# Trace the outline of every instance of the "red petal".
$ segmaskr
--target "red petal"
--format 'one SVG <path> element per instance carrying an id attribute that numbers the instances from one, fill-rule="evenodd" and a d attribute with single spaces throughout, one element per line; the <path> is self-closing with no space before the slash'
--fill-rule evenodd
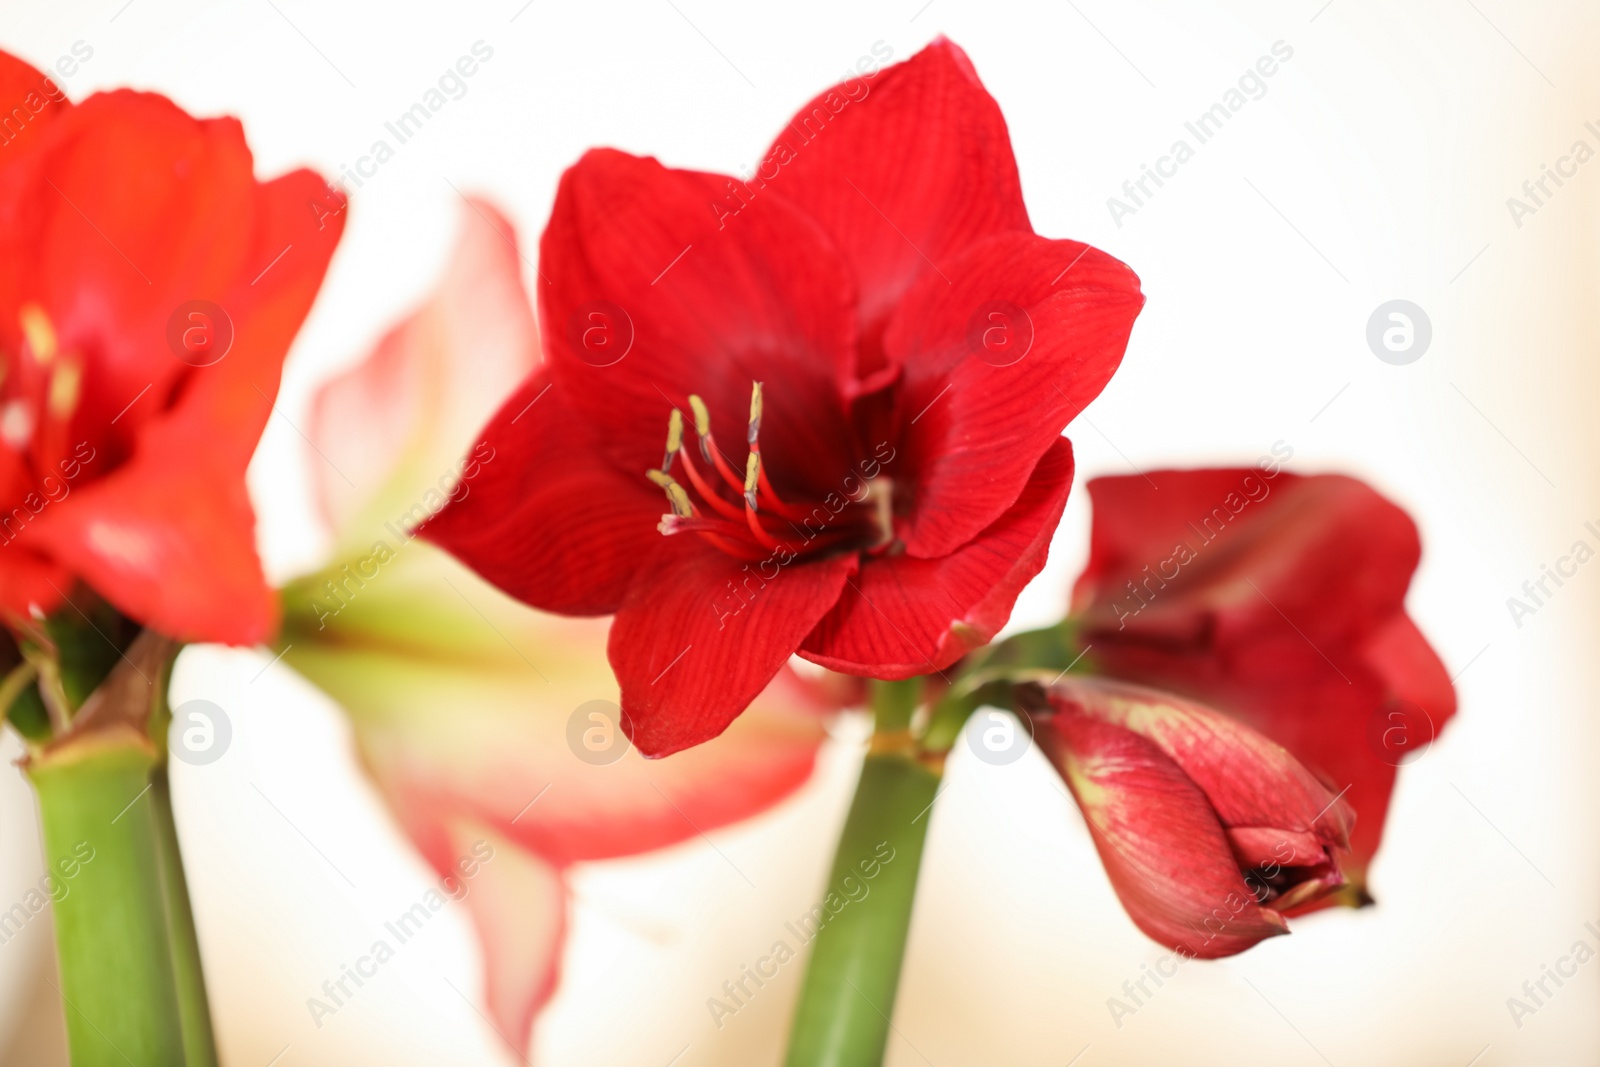
<path id="1" fill-rule="evenodd" d="M 257 241 L 258 190 L 251 173 L 251 155 L 236 119 L 195 120 L 161 96 L 124 90 L 90 97 L 53 124 L 28 165 L 6 175 L 3 215 L 7 258 L 15 257 L 15 266 L 6 272 L 0 337 L 16 331 L 16 306 L 25 300 L 39 303 L 52 321 L 62 349 L 86 358 L 85 391 L 76 422 L 89 422 L 95 443 L 112 434 L 125 443 L 148 415 L 157 411 L 189 369 L 167 348 L 167 318 L 184 302 L 204 299 L 221 305 L 239 327 L 258 294 L 235 284 L 256 277 L 289 242 L 264 250 Z M 152 395 L 112 426 L 111 421 L 148 385 Z M 304 197 L 293 205 L 298 223 L 311 221 Z"/>
<path id="2" fill-rule="evenodd" d="M 1146 476 L 1103 478 L 1088 483 L 1094 510 L 1090 560 L 1075 592 L 1075 603 L 1090 624 L 1174 640 L 1200 637 L 1225 645 L 1296 626 L 1316 646 L 1356 640 L 1403 609 L 1404 594 L 1421 552 L 1415 525 L 1403 511 L 1358 480 L 1338 475 L 1302 476 L 1245 469 L 1146 472 Z M 1193 559 L 1179 563 L 1175 557 L 1185 552 Z M 1130 580 L 1141 592 L 1128 592 Z"/>
<path id="3" fill-rule="evenodd" d="M 131 460 L 48 508 L 27 534 L 31 546 L 67 563 L 120 610 L 180 640 L 251 644 L 265 639 L 275 625 L 278 607 L 255 554 L 253 513 L 244 484 L 244 472 L 272 406 L 284 356 L 319 287 L 343 224 L 340 219 L 320 230 L 306 204 L 324 193 L 325 184 L 311 172 L 299 171 L 257 187 L 250 213 L 249 263 L 264 266 L 281 253 L 281 260 L 264 273 L 249 270 L 233 279 L 218 301 L 230 312 L 234 327 L 233 345 L 219 363 L 191 370 L 182 392 L 169 407 L 141 420 Z"/>
<path id="4" fill-rule="evenodd" d="M 778 137 L 748 186 L 759 200 L 766 184 L 800 205 L 826 228 L 851 265 L 861 290 L 861 320 L 870 351 L 905 290 L 923 273 L 950 272 L 956 257 L 978 240 L 1005 231 L 1031 231 L 1008 134 L 998 105 L 983 87 L 963 50 L 942 37 L 905 62 L 864 78 L 852 78 L 806 104 Z M 859 369 L 863 376 L 877 369 L 871 362 Z M 743 223 L 742 215 L 728 221 L 729 229 Z"/>
<path id="5" fill-rule="evenodd" d="M 1403 610 L 1403 597 L 1419 552 L 1414 526 L 1402 511 L 1357 481 L 1335 476 L 1301 477 L 1256 469 L 1148 472 L 1159 492 L 1139 478 L 1100 478 L 1089 483 L 1095 507 L 1089 566 L 1077 584 L 1075 603 L 1099 669 L 1110 675 L 1167 688 L 1242 717 L 1340 790 L 1354 811 L 1352 880 L 1359 880 L 1379 845 L 1396 771 L 1393 758 L 1373 737 L 1373 723 L 1404 701 L 1421 708 L 1427 723 L 1403 719 L 1412 745 L 1429 741 L 1411 731 L 1438 733 L 1455 711 L 1455 695 L 1445 668 Z M 1190 562 L 1170 567 L 1178 544 L 1190 546 Z"/>
<path id="6" fill-rule="evenodd" d="M 621 468 L 637 476 L 660 463 L 669 412 L 697 393 L 710 406 L 713 429 L 727 448 L 739 442 L 747 423 L 752 381 L 767 383 L 761 445 L 773 470 L 802 479 L 813 469 L 816 486 L 827 492 L 854 461 L 842 403 L 854 346 L 854 293 L 843 264 L 814 223 L 775 196 L 758 201 L 720 232 L 713 204 L 727 194 L 725 177 L 666 169 L 656 161 L 595 149 L 564 174 L 541 248 L 540 320 L 557 387 L 583 419 L 598 429 L 600 443 Z"/>
<path id="7" fill-rule="evenodd" d="M 1143 303 L 1136 276 L 1121 263 L 1078 242 L 1049 241 L 1029 234 L 1005 234 L 986 241 L 946 267 L 946 277 L 927 275 L 905 298 L 885 334 L 886 350 L 906 374 L 899 411 L 910 421 L 905 430 L 914 510 L 902 534 L 909 555 L 932 558 L 948 553 L 994 522 L 1017 498 L 1034 466 L 1068 422 L 1100 392 L 1121 360 L 1134 319 Z M 993 329 L 1008 331 L 999 350 L 983 347 L 982 338 L 996 339 Z"/>
<path id="8" fill-rule="evenodd" d="M 1073 475 L 1071 443 L 1059 438 L 1040 462 L 1018 500 L 998 521 L 956 552 L 938 559 L 920 559 L 906 555 L 868 558 L 835 607 L 807 638 L 800 655 L 835 670 L 881 678 L 906 678 L 943 670 L 971 649 L 986 643 L 1005 624 L 1017 595 L 1046 563 L 1049 543 L 1064 508 Z"/>
<path id="9" fill-rule="evenodd" d="M 149 449 L 110 478 L 89 485 L 45 511 L 29 534 L 32 545 L 45 546 L 123 613 L 182 641 L 215 641 L 247 646 L 267 639 L 276 625 L 278 606 L 255 552 L 253 512 L 239 467 L 211 461 L 195 445 L 183 450 Z"/>
<path id="10" fill-rule="evenodd" d="M 515 230 L 490 203 L 472 198 L 462 212 L 462 225 L 452 257 L 427 304 L 386 335 L 369 358 L 322 386 L 315 399 L 307 430 L 318 452 L 311 463 L 323 507 L 342 535 L 360 507 L 369 513 L 365 528 L 393 520 L 419 501 L 443 500 L 484 424 L 536 367 L 540 357 L 532 306 L 523 287 Z"/>
<path id="11" fill-rule="evenodd" d="M 607 614 L 616 611 L 634 574 L 663 541 L 656 525 L 667 504 L 645 478 L 627 478 L 606 460 L 590 429 L 575 417 L 559 387 L 551 386 L 548 369 L 541 368 L 506 402 L 482 434 L 474 454 L 481 461 L 465 483 L 467 496 L 444 507 L 423 529 L 424 537 L 443 547 L 507 593 L 544 610 L 575 615 Z"/>
<path id="12" fill-rule="evenodd" d="M 1195 958 L 1215 958 L 1243 952 L 1264 938 L 1289 932 L 1281 918 L 1255 901 L 1236 862 L 1222 825 L 1202 790 L 1154 743 L 1121 727 L 1070 709 L 1040 719 L 1035 731 L 1038 740 L 1071 789 L 1085 817 L 1106 870 L 1129 916 L 1152 939 Z"/>
<path id="13" fill-rule="evenodd" d="M 607 649 L 621 687 L 623 716 L 632 740 L 646 756 L 659 758 L 719 735 L 764 688 L 833 605 L 858 566 L 855 553 L 781 566 L 769 561 L 747 564 L 719 551 L 691 534 L 668 537 L 641 571 L 618 610 Z"/>
<path id="14" fill-rule="evenodd" d="M 59 83 L 21 59 L 0 50 L 0 97 L 9 111 L 0 114 L 5 123 L 0 128 L 0 147 L 4 152 L 5 162 L 10 162 L 24 146 L 32 146 L 36 140 L 30 134 L 46 126 L 72 107 Z"/>
<path id="15" fill-rule="evenodd" d="M 1314 832 L 1328 845 L 1348 846 L 1350 813 L 1336 794 L 1321 783 L 1285 748 L 1228 715 L 1162 691 L 1103 678 L 1067 676 L 1051 686 L 1052 703 L 1068 703 L 1086 715 L 1135 732 L 1161 749 L 1200 788 L 1225 828 L 1282 827 L 1287 831 Z"/>
<path id="16" fill-rule="evenodd" d="M 59 564 L 9 540 L 0 539 L 0 564 L 0 612 L 19 621 L 31 619 L 35 610 L 48 614 L 60 606 L 65 596 L 70 594 L 73 578 L 71 571 Z"/>

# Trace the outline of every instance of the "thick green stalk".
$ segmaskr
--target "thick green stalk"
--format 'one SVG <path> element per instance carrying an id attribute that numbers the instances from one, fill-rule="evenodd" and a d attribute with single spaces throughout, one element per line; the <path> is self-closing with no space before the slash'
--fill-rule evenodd
<path id="1" fill-rule="evenodd" d="M 198 943 L 173 813 L 167 768 L 164 762 L 152 771 L 150 801 L 156 831 L 169 946 L 180 1013 L 187 1067 L 217 1067 L 218 1059 Z"/>
<path id="2" fill-rule="evenodd" d="M 27 769 L 38 795 L 49 872 L 64 893 L 53 903 L 61 983 L 73 1067 L 125 1067 L 129 1064 L 171 1067 L 185 1063 L 183 1030 L 168 937 L 167 898 L 160 856 L 160 833 L 152 808 L 152 771 L 159 765 L 159 752 L 146 736 L 130 727 L 116 727 L 47 749 L 32 758 Z"/>
<path id="3" fill-rule="evenodd" d="M 868 893 L 842 907 L 816 934 L 790 1036 L 786 1067 L 872 1067 L 882 1062 L 894 1007 L 931 806 L 940 784 L 940 772 L 917 758 L 907 729 L 921 683 L 875 683 L 873 704 L 878 717 L 873 749 L 866 758 L 828 882 L 828 893 L 846 896 L 844 887 L 865 884 Z"/>

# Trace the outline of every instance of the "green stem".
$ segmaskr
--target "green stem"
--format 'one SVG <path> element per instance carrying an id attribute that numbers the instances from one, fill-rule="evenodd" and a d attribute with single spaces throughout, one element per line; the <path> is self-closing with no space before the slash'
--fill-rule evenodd
<path id="1" fill-rule="evenodd" d="M 931 806 L 941 781 L 939 771 L 919 761 L 911 745 L 901 743 L 867 755 L 838 847 L 827 887 L 829 895 L 847 902 L 828 920 L 815 937 L 791 1033 L 786 1067 L 872 1067 L 882 1062 L 899 981 Z M 903 733 L 915 706 L 921 682 L 874 684 L 875 744 Z M 865 885 L 868 893 L 856 899 L 847 887 Z"/>
<path id="2" fill-rule="evenodd" d="M 152 771 L 151 809 L 156 831 L 170 953 L 180 1013 L 187 1067 L 219 1067 L 199 948 L 173 813 L 167 768 L 164 763 Z"/>
<path id="3" fill-rule="evenodd" d="M 184 1036 L 168 940 L 167 903 L 160 859 L 160 835 L 153 812 L 151 772 L 160 764 L 158 751 L 143 734 L 127 727 L 100 732 L 42 752 L 31 761 L 28 771 L 37 791 L 49 872 L 65 892 L 53 905 L 61 981 L 73 1067 L 124 1067 L 128 1064 L 184 1065 Z"/>

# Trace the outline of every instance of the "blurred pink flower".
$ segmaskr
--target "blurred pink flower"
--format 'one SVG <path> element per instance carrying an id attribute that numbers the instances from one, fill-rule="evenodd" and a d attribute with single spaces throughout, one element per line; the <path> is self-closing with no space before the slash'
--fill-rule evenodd
<path id="1" fill-rule="evenodd" d="M 284 589 L 286 660 L 345 706 L 363 762 L 403 830 L 470 909 L 484 953 L 487 1012 L 503 1041 L 521 1055 L 536 1015 L 556 989 L 567 925 L 569 865 L 656 849 L 742 819 L 773 805 L 808 780 L 823 733 L 823 715 L 854 694 L 849 680 L 807 681 L 785 668 L 726 736 L 668 761 L 645 762 L 618 727 L 618 688 L 605 659 L 609 621 L 565 619 L 536 612 L 499 593 L 441 551 L 412 537 L 413 527 L 450 499 L 468 496 L 482 467 L 498 462 L 493 450 L 472 436 L 508 393 L 540 363 L 536 326 L 520 276 L 517 242 L 510 224 L 486 202 L 472 200 L 452 262 L 427 305 L 386 336 L 367 360 L 323 387 L 311 419 L 321 501 L 339 543 L 331 566 Z"/>

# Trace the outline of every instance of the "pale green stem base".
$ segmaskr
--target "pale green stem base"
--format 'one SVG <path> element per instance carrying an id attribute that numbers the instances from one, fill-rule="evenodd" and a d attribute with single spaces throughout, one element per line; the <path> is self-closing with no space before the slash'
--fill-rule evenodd
<path id="1" fill-rule="evenodd" d="M 34 760 L 28 771 L 38 793 L 48 870 L 66 892 L 53 904 L 63 1000 L 73 1067 L 125 1067 L 129 1064 L 169 1067 L 185 1064 L 184 1040 L 168 936 L 167 897 L 158 856 L 160 839 L 149 793 L 158 756 L 147 740 L 130 730 L 83 741 Z"/>
<path id="2" fill-rule="evenodd" d="M 827 889 L 841 895 L 845 878 L 870 886 L 867 896 L 852 901 L 827 923 L 815 938 L 791 1032 L 786 1067 L 874 1067 L 882 1062 L 890 1030 L 931 807 L 941 781 L 939 773 L 913 758 L 909 751 L 886 751 L 867 755 L 836 854 Z M 909 713 L 902 684 L 880 685 L 875 693 L 879 736 L 901 728 Z M 875 862 L 880 869 L 870 880 L 864 876 Z"/>

